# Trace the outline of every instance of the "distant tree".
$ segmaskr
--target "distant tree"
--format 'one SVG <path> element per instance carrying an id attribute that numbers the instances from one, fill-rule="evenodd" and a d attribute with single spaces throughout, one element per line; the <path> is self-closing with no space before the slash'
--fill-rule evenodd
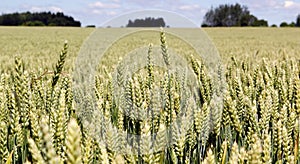
<path id="1" fill-rule="evenodd" d="M 277 27 L 277 25 L 276 24 L 272 24 L 271 27 Z"/>
<path id="2" fill-rule="evenodd" d="M 202 23 L 201 27 L 209 27 L 209 25 L 204 23 Z"/>
<path id="3" fill-rule="evenodd" d="M 127 25 L 125 26 L 128 27 L 165 27 L 166 25 L 166 24 L 163 18 L 157 18 L 157 19 L 149 17 L 144 18 L 146 19 L 135 19 L 134 21 L 130 20 L 129 20 Z"/>
<path id="4" fill-rule="evenodd" d="M 213 8 L 213 7 L 205 14 L 203 24 L 202 22 L 202 27 L 222 27 L 243 26 L 268 26 L 268 22 L 264 20 L 258 20 L 255 16 L 250 14 L 250 12 L 246 6 L 241 6 L 240 4 L 236 3 L 235 5 L 231 5 L 227 4 L 223 5 L 219 5 L 217 8 Z"/>
<path id="5" fill-rule="evenodd" d="M 266 20 L 260 19 L 262 20 L 257 20 L 253 22 L 252 26 L 266 27 L 268 27 L 268 22 Z"/>
<path id="6" fill-rule="evenodd" d="M 282 22 L 280 25 L 280 27 L 289 27 L 289 24 L 286 22 Z"/>
<path id="7" fill-rule="evenodd" d="M 132 21 L 133 20 L 129 20 L 128 25 L 127 23 L 126 27 L 133 27 L 134 25 Z"/>
<path id="8" fill-rule="evenodd" d="M 248 14 L 246 14 L 242 16 L 240 22 L 241 23 L 236 26 L 241 26 L 243 27 L 248 26 L 252 26 L 257 20 L 257 19 L 254 15 Z"/>
<path id="9" fill-rule="evenodd" d="M 94 25 L 87 25 L 86 28 L 96 28 L 96 26 Z"/>
<path id="10" fill-rule="evenodd" d="M 300 27 L 300 13 L 297 17 L 296 22 L 296 27 Z"/>
<path id="11" fill-rule="evenodd" d="M 17 13 L 8 14 L 4 14 L 0 16 L 0 25 L 7 26 L 17 26 L 21 25 L 28 26 L 44 26 L 42 25 L 49 26 L 73 26 L 80 27 L 81 23 L 78 21 L 74 20 L 74 18 L 65 15 L 61 12 L 54 13 L 48 12 L 31 13 L 29 12 L 20 13 L 16 12 Z"/>
<path id="12" fill-rule="evenodd" d="M 291 22 L 289 25 L 289 27 L 295 27 L 296 25 L 296 23 L 295 22 Z"/>
<path id="13" fill-rule="evenodd" d="M 45 24 L 43 22 L 39 21 L 28 21 L 22 24 L 24 26 L 45 26 Z"/>

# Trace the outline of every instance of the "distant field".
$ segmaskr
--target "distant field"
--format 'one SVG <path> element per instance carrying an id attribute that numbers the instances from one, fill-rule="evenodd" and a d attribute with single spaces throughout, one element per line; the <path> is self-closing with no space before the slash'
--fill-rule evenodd
<path id="1" fill-rule="evenodd" d="M 85 28 L 73 28 L 51 27 L 46 27 L 42 28 L 38 27 L 0 27 L 0 62 L 4 64 L 0 67 L 2 68 L 12 64 L 15 56 L 19 56 L 31 67 L 39 68 L 37 67 L 50 68 L 58 59 L 58 55 L 63 46 L 65 40 L 68 40 L 69 44 L 69 52 L 70 57 L 67 58 L 67 64 L 68 66 L 77 54 L 83 41 L 86 39 L 93 30 Z"/>
<path id="2" fill-rule="evenodd" d="M 67 59 L 67 67 L 73 62 L 77 55 L 84 40 L 92 33 L 94 29 L 84 28 L 47 27 L 40 28 L 40 27 L 33 28 L 27 27 L 0 27 L 0 62 L 2 63 L 1 68 L 5 67 L 12 64 L 15 56 L 21 56 L 24 61 L 31 67 L 40 68 L 38 67 L 50 68 L 58 58 L 58 54 L 65 40 L 68 40 L 69 44 L 69 56 Z M 215 44 L 221 55 L 223 61 L 227 61 L 230 57 L 234 56 L 239 59 L 254 61 L 260 60 L 262 56 L 272 59 L 282 58 L 285 54 L 291 57 L 298 57 L 300 50 L 300 28 L 205 28 L 204 30 Z M 127 30 L 125 29 L 102 29 L 104 30 L 108 30 L 107 35 L 113 35 L 113 30 Z M 192 38 L 193 30 L 187 30 L 187 35 L 191 35 Z M 159 42 L 159 38 L 155 36 L 153 41 Z"/>
<path id="3" fill-rule="evenodd" d="M 234 56 L 238 59 L 242 59 L 244 60 L 248 58 L 251 60 L 258 60 L 262 57 L 267 57 L 271 59 L 279 59 L 283 57 L 283 53 L 291 57 L 300 57 L 300 28 L 209 28 L 204 30 L 212 39 L 216 45 L 223 58 Z"/>

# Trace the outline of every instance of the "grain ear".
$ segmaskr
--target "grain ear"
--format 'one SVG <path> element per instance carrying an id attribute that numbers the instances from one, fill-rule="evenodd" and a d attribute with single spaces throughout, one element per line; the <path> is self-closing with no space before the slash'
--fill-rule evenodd
<path id="1" fill-rule="evenodd" d="M 69 123 L 68 124 L 67 134 L 66 139 L 67 159 L 67 163 L 74 164 L 81 164 L 82 162 L 81 143 L 81 134 L 80 129 L 78 125 L 76 120 L 73 118 L 71 118 Z"/>

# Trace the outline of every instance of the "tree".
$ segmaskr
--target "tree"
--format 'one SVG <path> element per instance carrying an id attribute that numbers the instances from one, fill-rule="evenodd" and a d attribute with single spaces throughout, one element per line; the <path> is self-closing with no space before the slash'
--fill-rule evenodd
<path id="1" fill-rule="evenodd" d="M 272 24 L 271 27 L 277 27 L 277 25 L 276 24 Z"/>
<path id="2" fill-rule="evenodd" d="M 86 28 L 96 28 L 96 25 L 86 25 Z"/>
<path id="3" fill-rule="evenodd" d="M 45 24 L 43 22 L 39 21 L 28 21 L 22 24 L 24 26 L 45 26 Z"/>
<path id="4" fill-rule="evenodd" d="M 127 25 L 125 26 L 128 27 L 165 27 L 166 25 L 166 24 L 163 18 L 157 18 L 157 19 L 149 17 L 144 18 L 146 19 L 135 19 L 134 21 L 130 20 L 129 20 Z"/>
<path id="5" fill-rule="evenodd" d="M 296 22 L 296 27 L 300 27 L 300 13 L 297 17 Z"/>
<path id="6" fill-rule="evenodd" d="M 268 22 L 266 20 L 260 19 L 262 20 L 257 20 L 253 22 L 252 26 L 261 27 L 268 27 Z"/>
<path id="7" fill-rule="evenodd" d="M 289 27 L 295 27 L 296 25 L 296 23 L 295 22 L 291 22 L 289 25 Z"/>
<path id="8" fill-rule="evenodd" d="M 42 25 L 49 26 L 71 26 L 80 27 L 81 23 L 78 21 L 74 20 L 74 18 L 65 15 L 61 12 L 56 13 L 46 12 L 33 13 L 27 12 L 21 13 L 15 12 L 17 13 L 8 14 L 4 14 L 0 16 L 0 25 L 9 26 L 17 26 L 21 25 L 26 26 L 44 26 Z"/>
<path id="9" fill-rule="evenodd" d="M 289 27 L 288 23 L 286 22 L 282 22 L 280 25 L 280 27 Z"/>
<path id="10" fill-rule="evenodd" d="M 129 20 L 128 25 L 127 23 L 127 27 L 133 27 L 134 26 L 132 20 Z"/>
<path id="11" fill-rule="evenodd" d="M 227 4 L 223 5 L 219 5 L 217 8 L 213 8 L 213 7 L 205 14 L 204 19 L 202 26 L 203 27 L 223 27 L 242 26 L 268 26 L 268 22 L 264 20 L 260 20 L 256 17 L 255 16 L 250 14 L 250 12 L 246 6 L 241 6 L 240 4 L 236 3 L 235 5 L 231 5 Z"/>

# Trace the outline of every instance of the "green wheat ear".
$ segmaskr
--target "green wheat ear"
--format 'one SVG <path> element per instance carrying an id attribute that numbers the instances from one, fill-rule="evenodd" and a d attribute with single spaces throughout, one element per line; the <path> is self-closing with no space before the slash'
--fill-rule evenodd
<path id="1" fill-rule="evenodd" d="M 54 69 L 54 75 L 52 79 L 52 88 L 54 88 L 54 87 L 57 83 L 59 79 L 59 77 L 62 71 L 65 61 L 67 53 L 68 48 L 68 44 L 67 40 L 64 44 L 63 50 L 60 52 L 60 56 L 58 61 Z"/>
<path id="2" fill-rule="evenodd" d="M 170 64 L 170 58 L 168 53 L 168 49 L 166 39 L 166 35 L 163 29 L 164 28 L 161 28 L 160 37 L 161 46 L 162 54 L 164 61 L 167 67 L 169 68 Z"/>
<path id="3" fill-rule="evenodd" d="M 149 89 L 152 89 L 152 84 L 154 80 L 153 69 L 154 66 L 152 57 L 153 55 L 153 45 L 152 43 L 150 44 L 149 45 L 147 59 L 147 65 L 148 81 L 148 85 Z"/>
<path id="4" fill-rule="evenodd" d="M 6 123 L 1 121 L 0 124 L 0 156 L 1 160 L 0 158 L 0 163 L 3 162 L 4 164 L 5 159 L 8 155 L 8 151 L 6 143 L 8 130 L 6 129 L 8 129 Z"/>

